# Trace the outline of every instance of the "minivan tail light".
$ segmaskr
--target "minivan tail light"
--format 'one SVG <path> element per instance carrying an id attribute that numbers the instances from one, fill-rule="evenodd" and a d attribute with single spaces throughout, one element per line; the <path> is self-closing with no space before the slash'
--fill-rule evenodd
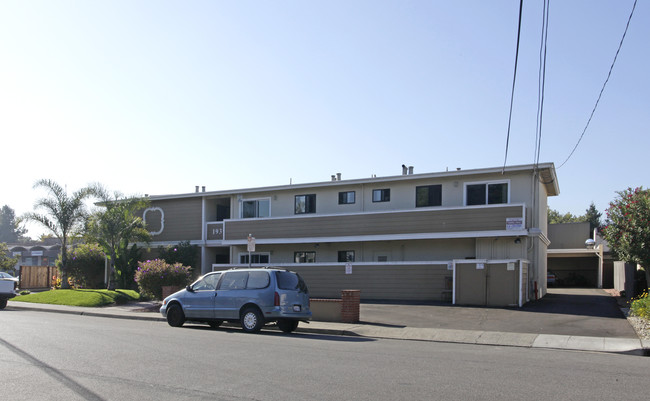
<path id="1" fill-rule="evenodd" d="M 278 292 L 276 291 L 274 294 L 274 306 L 280 306 L 280 296 Z"/>

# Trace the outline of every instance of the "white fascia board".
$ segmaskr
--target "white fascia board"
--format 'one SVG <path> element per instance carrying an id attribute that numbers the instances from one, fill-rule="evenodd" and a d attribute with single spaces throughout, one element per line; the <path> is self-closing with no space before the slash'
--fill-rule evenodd
<path id="1" fill-rule="evenodd" d="M 594 256 L 596 257 L 600 255 L 597 249 L 588 249 L 576 248 L 574 249 L 547 249 L 547 257 L 577 257 Z"/>
<path id="2" fill-rule="evenodd" d="M 272 238 L 270 239 L 256 238 L 256 244 L 288 244 L 311 243 L 330 242 L 334 243 L 347 242 L 361 242 L 384 241 L 407 240 L 446 239 L 460 239 L 473 238 L 496 237 L 507 237 L 528 236 L 527 230 L 499 230 L 497 231 L 463 232 L 427 233 L 403 234 L 369 235 L 370 236 L 348 236 L 326 237 L 279 238 Z M 223 245 L 247 245 L 247 239 L 241 240 L 224 240 L 219 243 Z"/>

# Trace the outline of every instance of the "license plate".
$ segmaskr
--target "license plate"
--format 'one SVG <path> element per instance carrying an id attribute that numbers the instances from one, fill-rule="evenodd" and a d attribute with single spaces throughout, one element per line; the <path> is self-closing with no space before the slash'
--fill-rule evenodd
<path id="1" fill-rule="evenodd" d="M 293 307 L 293 311 L 296 312 L 300 312 L 301 310 L 301 306 L 299 305 L 294 305 Z"/>

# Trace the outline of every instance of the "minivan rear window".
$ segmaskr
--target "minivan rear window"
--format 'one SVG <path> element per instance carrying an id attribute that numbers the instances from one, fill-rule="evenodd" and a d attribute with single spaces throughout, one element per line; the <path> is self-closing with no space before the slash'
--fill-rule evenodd
<path id="1" fill-rule="evenodd" d="M 279 288 L 285 290 L 298 290 L 302 292 L 308 292 L 307 286 L 301 277 L 297 273 L 285 271 L 276 271 L 276 276 Z"/>

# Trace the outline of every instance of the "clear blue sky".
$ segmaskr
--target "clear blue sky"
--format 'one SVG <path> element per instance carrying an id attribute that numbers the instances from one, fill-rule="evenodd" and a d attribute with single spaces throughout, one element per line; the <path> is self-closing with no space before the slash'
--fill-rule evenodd
<path id="1" fill-rule="evenodd" d="M 0 188 L 0 206 L 6 204 L 21 214 L 31 210 L 35 199 L 44 194 L 31 188 L 36 179 L 51 178 L 73 190 L 95 181 L 126 194 L 163 194 L 193 192 L 196 184 L 215 190 L 324 181 L 339 171 L 347 179 L 401 174 L 401 164 L 414 165 L 416 173 L 499 166 L 503 165 L 516 40 L 518 0 L 475 1 L 137 1 L 4 1 L 0 2 L 0 125 L 3 171 Z M 648 163 L 650 115 L 650 2 L 640 0 L 614 71 L 588 131 L 576 153 L 558 172 L 561 195 L 550 199 L 551 208 L 582 215 L 592 200 L 602 212 L 618 191 L 630 186 L 650 186 Z M 545 105 L 540 161 L 562 164 L 578 140 L 608 72 L 634 1 L 550 1 Z M 526 0 L 508 164 L 531 164 L 534 160 L 538 68 L 542 2 Z"/>

